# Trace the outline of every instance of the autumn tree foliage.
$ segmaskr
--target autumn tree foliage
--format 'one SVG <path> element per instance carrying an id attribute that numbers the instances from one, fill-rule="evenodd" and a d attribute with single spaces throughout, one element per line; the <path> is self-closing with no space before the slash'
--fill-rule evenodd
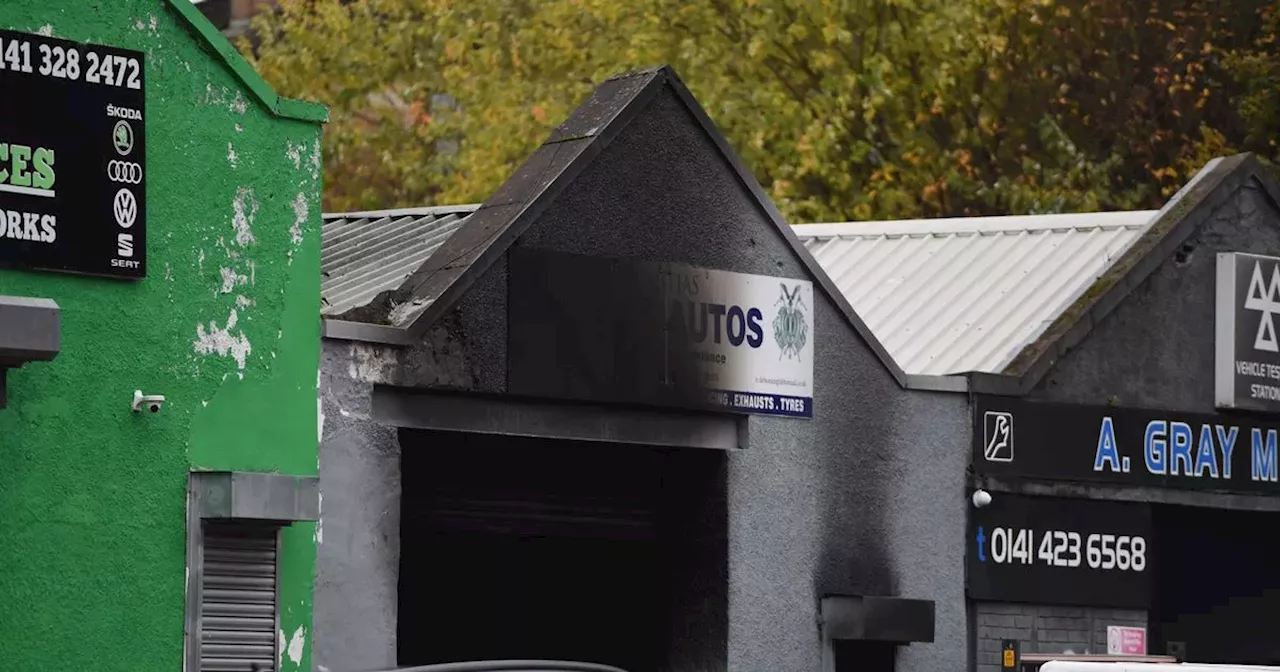
<path id="1" fill-rule="evenodd" d="M 1280 3 L 1273 0 L 748 0 L 359 0 L 281 0 L 280 10 L 257 21 L 255 48 L 244 51 L 280 92 L 330 103 L 333 118 L 326 131 L 326 209 L 339 210 L 482 201 L 601 80 L 622 70 L 672 63 L 788 217 L 795 222 L 1155 208 L 1212 156 L 1246 150 L 1280 162 Z"/>

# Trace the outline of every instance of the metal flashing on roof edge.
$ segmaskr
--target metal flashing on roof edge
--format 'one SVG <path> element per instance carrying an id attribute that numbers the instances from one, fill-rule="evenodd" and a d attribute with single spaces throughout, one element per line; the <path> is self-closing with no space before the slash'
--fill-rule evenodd
<path id="1" fill-rule="evenodd" d="M 193 471 L 190 475 L 192 491 L 199 519 L 231 519 L 288 522 L 317 521 L 319 516 L 319 479 L 315 476 L 297 476 L 265 472 Z"/>
<path id="2" fill-rule="evenodd" d="M 1022 396 L 1030 392 L 1052 369 L 1059 359 L 1076 346 L 1140 284 L 1148 277 L 1230 198 L 1238 187 L 1252 180 L 1258 184 L 1276 207 L 1280 209 L 1280 186 L 1252 154 L 1245 153 L 1210 161 L 1162 207 L 1147 230 L 1079 299 L 1062 311 L 1037 340 L 1025 346 L 1001 374 L 967 374 L 971 392 L 1009 396 Z"/>
<path id="3" fill-rule="evenodd" d="M 645 107 L 664 86 L 670 86 L 787 244 L 801 263 L 901 387 L 950 392 L 966 392 L 968 383 L 962 376 L 908 376 L 893 359 L 813 257 L 805 249 L 766 192 L 671 67 L 663 66 L 614 76 L 596 88 L 496 192 L 468 218 L 467 222 L 410 276 L 392 298 L 398 306 L 389 325 L 360 325 L 337 316 L 325 319 L 324 336 L 401 345 L 414 342 L 476 282 L 556 198 Z"/>

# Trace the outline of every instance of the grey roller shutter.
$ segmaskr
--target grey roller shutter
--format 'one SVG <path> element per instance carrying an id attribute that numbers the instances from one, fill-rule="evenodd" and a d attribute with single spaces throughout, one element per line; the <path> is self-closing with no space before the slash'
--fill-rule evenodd
<path id="1" fill-rule="evenodd" d="M 636 493 L 590 493 L 566 491 L 553 492 L 535 487 L 524 488 L 442 485 L 410 498 L 408 510 L 403 513 L 411 525 L 450 531 L 545 535 L 584 538 L 602 538 L 622 540 L 647 540 L 655 536 L 656 510 L 652 499 Z"/>
<path id="2" fill-rule="evenodd" d="M 202 568 L 200 583 L 200 609 L 199 672 L 277 672 L 276 632 L 277 626 L 277 526 L 207 521 L 203 529 Z"/>

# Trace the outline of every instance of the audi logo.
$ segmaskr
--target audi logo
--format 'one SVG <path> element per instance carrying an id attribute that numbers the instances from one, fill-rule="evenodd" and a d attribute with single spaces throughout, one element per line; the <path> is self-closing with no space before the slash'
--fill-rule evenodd
<path id="1" fill-rule="evenodd" d="M 107 170 L 109 179 L 115 182 L 130 184 L 139 184 L 142 179 L 142 168 L 138 163 L 118 160 L 111 160 L 108 165 Z"/>

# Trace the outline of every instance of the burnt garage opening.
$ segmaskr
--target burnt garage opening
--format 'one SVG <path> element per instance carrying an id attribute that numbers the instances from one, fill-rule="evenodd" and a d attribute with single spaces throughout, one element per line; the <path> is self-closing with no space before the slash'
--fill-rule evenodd
<path id="1" fill-rule="evenodd" d="M 726 640 L 725 452 L 705 449 L 662 449 L 627 445 L 401 429 L 401 524 L 397 648 L 399 665 L 499 659 L 550 659 L 606 663 L 634 672 L 659 670 L 682 661 L 722 659 Z"/>
<path id="2" fill-rule="evenodd" d="M 1274 626 L 1280 619 L 1280 544 L 1274 531 L 1280 520 L 1280 513 L 1153 504 L 1153 520 L 1158 551 L 1153 568 L 1151 626 L 1154 653 L 1173 653 L 1190 662 L 1280 665 L 1280 640 L 1274 636 Z"/>

